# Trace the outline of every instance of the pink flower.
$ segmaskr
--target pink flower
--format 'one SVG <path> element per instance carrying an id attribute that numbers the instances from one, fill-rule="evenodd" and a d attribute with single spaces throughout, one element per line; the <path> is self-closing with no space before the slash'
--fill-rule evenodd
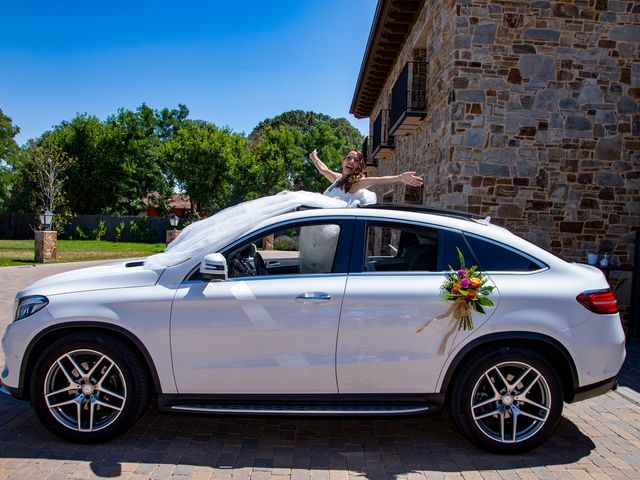
<path id="1" fill-rule="evenodd" d="M 457 289 L 453 288 L 455 289 L 452 289 L 450 293 L 454 295 L 458 295 L 460 293 Z"/>
<path id="2" fill-rule="evenodd" d="M 456 272 L 456 273 L 459 278 L 462 278 L 466 276 L 467 275 L 467 271 L 465 269 L 461 269 Z"/>
<path id="3" fill-rule="evenodd" d="M 461 288 L 466 289 L 470 286 L 470 282 L 467 278 L 463 278 L 460 280 L 460 284 Z"/>

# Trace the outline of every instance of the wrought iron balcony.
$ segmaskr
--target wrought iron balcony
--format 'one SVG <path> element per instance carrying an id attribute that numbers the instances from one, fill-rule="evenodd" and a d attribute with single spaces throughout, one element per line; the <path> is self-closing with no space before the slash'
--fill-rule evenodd
<path id="1" fill-rule="evenodd" d="M 395 146 L 393 136 L 389 135 L 388 126 L 389 110 L 383 109 L 378 114 L 378 115 L 374 121 L 371 139 L 371 161 L 376 163 L 381 160 L 387 160 L 393 158 Z"/>
<path id="2" fill-rule="evenodd" d="M 426 62 L 420 62 L 413 61 L 407 62 L 398 77 L 392 89 L 392 102 L 390 116 L 390 126 L 389 133 L 393 135 L 405 135 L 413 132 L 418 123 L 426 116 L 427 103 L 426 90 L 426 86 L 427 66 Z"/>

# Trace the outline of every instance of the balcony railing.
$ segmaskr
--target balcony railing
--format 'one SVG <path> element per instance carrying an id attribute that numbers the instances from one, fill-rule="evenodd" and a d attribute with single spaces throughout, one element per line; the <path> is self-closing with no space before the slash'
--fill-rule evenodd
<path id="1" fill-rule="evenodd" d="M 389 133 L 395 135 L 405 135 L 414 131 L 416 126 L 426 115 L 427 104 L 426 89 L 427 66 L 426 62 L 421 62 L 411 61 L 406 64 L 397 79 L 392 89 L 392 103 L 390 117 L 390 126 Z"/>
<path id="2" fill-rule="evenodd" d="M 378 114 L 378 115 L 374 121 L 371 139 L 371 161 L 376 163 L 381 160 L 387 160 L 393 158 L 394 147 L 394 141 L 393 136 L 389 135 L 388 124 L 389 110 L 383 109 Z"/>

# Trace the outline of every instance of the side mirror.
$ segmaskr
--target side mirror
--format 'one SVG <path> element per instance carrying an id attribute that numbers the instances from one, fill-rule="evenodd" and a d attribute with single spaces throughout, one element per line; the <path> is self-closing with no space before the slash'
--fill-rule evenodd
<path id="1" fill-rule="evenodd" d="M 214 281 L 225 281 L 228 277 L 228 269 L 225 257 L 219 253 L 213 253 L 205 256 L 201 262 L 199 271 L 201 275 L 205 280 Z"/>

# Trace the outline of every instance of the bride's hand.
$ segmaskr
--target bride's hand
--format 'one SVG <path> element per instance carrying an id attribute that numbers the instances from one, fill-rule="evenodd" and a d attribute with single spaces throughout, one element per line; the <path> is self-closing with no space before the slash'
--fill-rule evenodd
<path id="1" fill-rule="evenodd" d="M 408 171 L 410 172 L 405 172 L 401 175 L 400 179 L 402 183 L 415 187 L 419 187 L 423 185 L 423 181 L 422 177 L 416 176 L 414 171 Z"/>
<path id="2" fill-rule="evenodd" d="M 319 160 L 316 149 L 315 149 L 310 152 L 309 157 L 314 163 Z"/>

